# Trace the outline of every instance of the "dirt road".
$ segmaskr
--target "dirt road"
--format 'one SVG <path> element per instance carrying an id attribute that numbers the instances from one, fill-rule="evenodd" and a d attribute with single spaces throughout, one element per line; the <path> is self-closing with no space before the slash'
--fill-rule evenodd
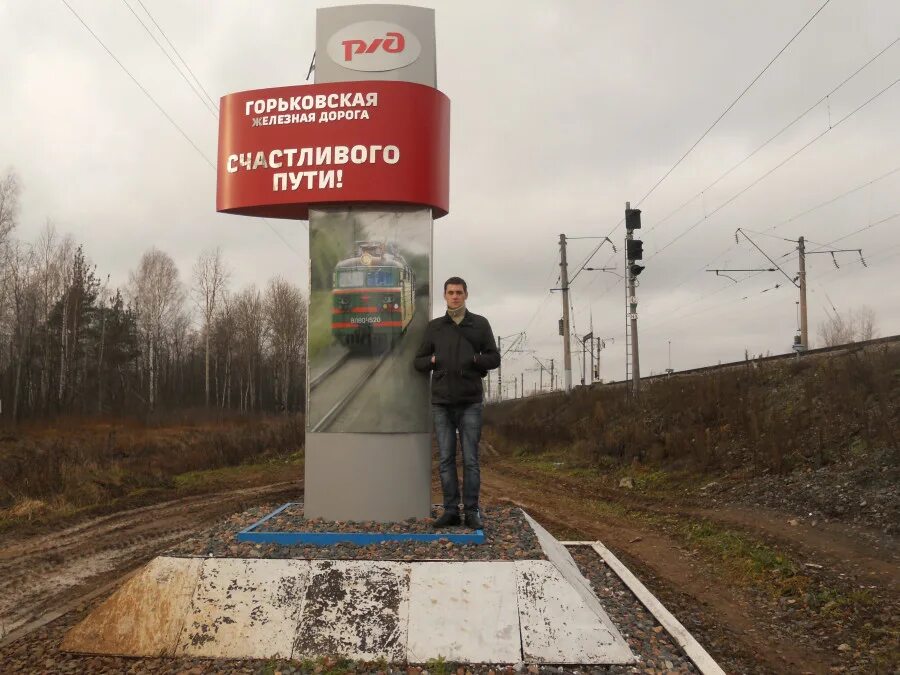
<path id="1" fill-rule="evenodd" d="M 890 672 L 890 663 L 896 656 L 896 634 L 891 638 L 890 617 L 900 606 L 900 571 L 896 542 L 886 537 L 862 536 L 854 529 L 834 523 L 813 527 L 791 515 L 763 509 L 724 506 L 712 509 L 666 500 L 645 498 L 623 490 L 604 489 L 587 480 L 552 477 L 514 461 L 487 460 L 482 475 L 482 488 L 487 500 L 520 504 L 560 538 L 600 540 L 622 558 L 729 672 L 759 672 L 763 673 Z M 833 609 L 807 608 L 803 596 L 778 598 L 761 585 L 736 576 L 734 570 L 680 536 L 686 523 L 705 523 L 776 548 L 799 560 L 806 595 L 830 594 Z M 867 641 L 869 649 L 859 646 Z"/>
<path id="2" fill-rule="evenodd" d="M 71 604 L 94 592 L 101 593 L 124 576 L 176 542 L 230 514 L 260 503 L 284 501 L 295 497 L 303 489 L 295 481 L 184 498 L 107 515 L 82 522 L 55 533 L 21 539 L 8 534 L 0 543 L 0 645 L 7 643 L 19 635 L 65 612 Z"/>

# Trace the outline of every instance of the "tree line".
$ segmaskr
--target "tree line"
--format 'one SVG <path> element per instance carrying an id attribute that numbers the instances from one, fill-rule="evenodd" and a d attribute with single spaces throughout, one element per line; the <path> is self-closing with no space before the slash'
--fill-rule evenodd
<path id="1" fill-rule="evenodd" d="M 170 255 L 153 247 L 143 253 L 123 287 L 112 287 L 90 260 L 86 251 L 70 235 L 60 235 L 49 222 L 34 243 L 15 239 L 19 211 L 20 182 L 13 171 L 0 178 L 0 404 L 4 420 L 68 414 L 139 414 L 185 407 L 202 407 L 248 412 L 285 412 L 305 409 L 305 372 L 306 302 L 299 288 L 280 277 L 271 278 L 265 287 L 231 288 L 228 267 L 219 249 L 202 252 L 185 280 Z"/>

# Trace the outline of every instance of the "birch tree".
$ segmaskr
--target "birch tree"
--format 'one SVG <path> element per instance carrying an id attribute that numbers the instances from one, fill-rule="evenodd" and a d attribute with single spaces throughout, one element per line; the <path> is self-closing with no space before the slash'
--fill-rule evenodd
<path id="1" fill-rule="evenodd" d="M 213 318 L 227 284 L 229 273 L 222 260 L 220 248 L 202 252 L 194 266 L 193 275 L 193 285 L 192 289 L 195 301 L 202 314 L 203 326 L 205 383 L 205 404 L 208 409 L 210 402 L 210 337 Z"/>
<path id="2" fill-rule="evenodd" d="M 273 385 L 277 407 L 286 413 L 289 409 L 291 385 L 303 362 L 306 331 L 306 307 L 302 294 L 299 289 L 280 277 L 276 277 L 269 281 L 265 297 L 265 315 L 272 356 Z"/>
<path id="3" fill-rule="evenodd" d="M 155 409 L 158 384 L 160 346 L 166 332 L 181 313 L 184 301 L 184 293 L 174 261 L 167 253 L 152 248 L 143 254 L 137 269 L 130 274 L 129 292 L 137 317 L 139 329 L 146 347 L 145 364 L 148 375 L 148 405 L 150 410 Z"/>

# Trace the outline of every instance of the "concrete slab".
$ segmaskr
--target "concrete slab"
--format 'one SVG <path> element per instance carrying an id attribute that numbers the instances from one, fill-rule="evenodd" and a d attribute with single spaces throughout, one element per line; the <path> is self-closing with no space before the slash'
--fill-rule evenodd
<path id="1" fill-rule="evenodd" d="M 290 658 L 310 574 L 310 562 L 301 560 L 222 559 L 204 560 L 179 642 L 178 652 L 185 655 L 221 658 Z"/>
<path id="2" fill-rule="evenodd" d="M 294 644 L 293 658 L 314 658 L 324 655 L 335 655 L 357 660 L 371 661 L 383 658 L 389 661 L 401 662 L 405 659 L 408 622 L 410 571 L 410 565 L 405 563 L 374 561 L 325 561 L 313 561 L 301 619 Z"/>
<path id="3" fill-rule="evenodd" d="M 523 655 L 526 662 L 561 664 L 631 664 L 634 658 L 628 646 L 615 628 L 605 623 L 586 603 L 574 587 L 567 581 L 553 562 L 537 561 L 516 561 L 519 612 Z"/>
<path id="4" fill-rule="evenodd" d="M 514 562 L 430 562 L 411 565 L 409 620 L 406 657 L 408 662 L 419 663 L 442 656 L 449 661 L 469 663 L 515 663 L 521 660 L 521 646 L 517 600 L 516 570 Z"/>
<path id="5" fill-rule="evenodd" d="M 201 559 L 157 557 L 66 634 L 60 648 L 64 651 L 132 656 L 168 656 L 174 653 L 200 573 Z"/>
<path id="6" fill-rule="evenodd" d="M 524 516 L 533 529 L 546 556 L 557 568 L 562 576 L 580 596 L 582 600 L 599 618 L 624 649 L 628 649 L 627 644 L 604 609 L 588 581 L 583 575 L 568 550 L 551 534 L 523 510 Z"/>

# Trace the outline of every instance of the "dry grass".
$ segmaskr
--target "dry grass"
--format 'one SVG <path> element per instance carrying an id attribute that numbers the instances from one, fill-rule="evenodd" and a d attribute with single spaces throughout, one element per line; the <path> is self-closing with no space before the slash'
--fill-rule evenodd
<path id="1" fill-rule="evenodd" d="M 767 363 L 749 362 L 744 366 L 715 372 L 648 381 L 637 404 L 626 402 L 622 386 L 578 389 L 567 397 L 560 395 L 526 399 L 487 408 L 485 437 L 500 453 L 521 456 L 556 454 L 572 466 L 596 467 L 616 463 L 653 463 L 673 468 L 712 469 L 751 465 L 782 472 L 798 466 L 823 466 L 842 459 L 851 448 L 897 448 L 900 401 L 900 347 L 883 345 L 826 357 Z"/>
<path id="2" fill-rule="evenodd" d="M 277 461 L 299 456 L 304 446 L 304 421 L 302 416 L 228 419 L 214 421 L 166 420 L 168 427 L 129 421 L 64 419 L 48 425 L 5 430 L 0 437 L 0 520 L 27 521 L 50 513 L 59 515 L 110 502 L 125 496 L 158 489 L 193 487 L 202 489 L 208 481 L 191 473 Z"/>

